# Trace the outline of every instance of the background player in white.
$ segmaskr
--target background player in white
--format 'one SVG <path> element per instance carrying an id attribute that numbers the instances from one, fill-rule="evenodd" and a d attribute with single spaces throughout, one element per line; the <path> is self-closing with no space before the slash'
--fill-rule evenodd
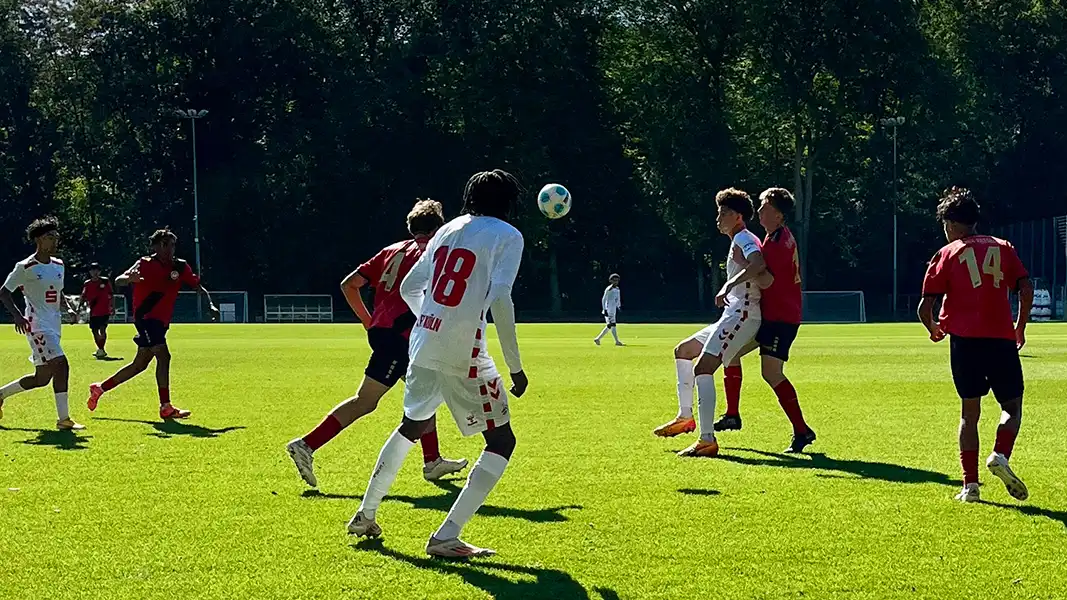
<path id="1" fill-rule="evenodd" d="M 56 426 L 62 430 L 79 430 L 85 427 L 70 419 L 68 397 L 69 365 L 60 344 L 62 319 L 61 307 L 66 309 L 74 319 L 76 315 L 63 292 L 65 272 L 63 262 L 53 256 L 58 244 L 58 222 L 53 218 L 35 220 L 27 229 L 27 237 L 36 244 L 36 253 L 16 264 L 0 289 L 0 301 L 14 317 L 16 331 L 26 336 L 31 349 L 31 358 L 36 371 L 0 388 L 0 418 L 5 400 L 19 393 L 44 386 L 52 382 L 58 418 Z M 12 293 L 21 287 L 26 305 L 25 314 L 20 313 L 14 303 Z"/>
<path id="2" fill-rule="evenodd" d="M 428 540 L 426 553 L 444 557 L 489 556 L 495 552 L 470 545 L 458 539 L 463 527 L 479 509 L 504 472 L 515 446 L 506 395 L 495 365 L 485 350 L 486 312 L 491 310 L 516 397 L 522 396 L 529 384 L 520 360 L 511 292 L 520 264 L 524 243 L 521 233 L 506 221 L 520 194 L 520 186 L 513 176 L 500 169 L 473 175 L 465 186 L 463 215 L 441 227 L 401 285 L 401 293 L 418 319 L 410 337 L 410 363 L 407 372 L 402 423 L 383 446 L 361 505 L 347 527 L 351 535 L 378 537 L 382 531 L 375 520 L 376 512 L 415 441 L 433 425 L 436 408 L 445 403 L 465 437 L 481 432 L 487 443 L 441 527 Z"/>
<path id="3" fill-rule="evenodd" d="M 617 312 L 621 307 L 621 294 L 619 286 L 620 278 L 619 274 L 611 274 L 609 277 L 609 286 L 606 288 L 602 297 L 602 315 L 604 316 L 606 323 L 605 327 L 594 340 L 595 344 L 600 345 L 601 339 L 610 331 L 615 340 L 616 346 L 621 346 L 625 345 L 620 341 L 617 331 Z"/>
<path id="4" fill-rule="evenodd" d="M 718 209 L 717 225 L 720 232 L 732 238 L 726 267 L 728 279 L 716 297 L 716 304 L 724 309 L 720 319 L 679 344 L 675 349 L 678 382 L 679 414 L 677 418 L 656 429 L 653 433 L 662 437 L 670 437 L 695 430 L 692 408 L 694 382 L 698 391 L 701 437 L 697 442 L 680 452 L 680 456 L 715 456 L 719 452 L 714 430 L 716 396 L 714 374 L 722 364 L 728 364 L 753 340 L 760 325 L 760 285 L 769 285 L 772 279 L 768 277 L 758 238 L 746 229 L 746 221 L 753 216 L 754 206 L 751 198 L 745 191 L 729 188 L 718 193 L 715 198 Z M 694 369 L 691 361 L 700 357 Z"/>

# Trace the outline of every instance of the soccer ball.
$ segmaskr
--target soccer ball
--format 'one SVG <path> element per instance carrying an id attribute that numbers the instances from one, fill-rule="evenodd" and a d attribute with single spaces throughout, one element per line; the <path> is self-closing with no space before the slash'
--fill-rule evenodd
<path id="1" fill-rule="evenodd" d="M 544 215 L 550 219 L 558 219 L 567 215 L 571 207 L 571 194 L 565 187 L 559 184 L 548 184 L 543 187 L 538 196 L 538 204 L 539 208 Z"/>

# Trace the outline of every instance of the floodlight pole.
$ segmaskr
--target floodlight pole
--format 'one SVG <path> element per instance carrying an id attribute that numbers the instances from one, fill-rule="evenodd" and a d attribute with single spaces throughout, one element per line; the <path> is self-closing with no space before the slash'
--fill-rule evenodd
<path id="1" fill-rule="evenodd" d="M 196 270 L 198 275 L 203 276 L 201 260 L 201 255 L 199 229 L 198 186 L 198 179 L 196 133 L 196 121 L 207 115 L 208 111 L 189 109 L 185 111 L 176 109 L 176 114 L 181 118 L 190 120 L 192 136 L 193 176 L 194 208 L 194 238 Z M 197 307 L 197 320 L 203 322 L 202 308 L 201 303 L 198 298 Z"/>
<path id="2" fill-rule="evenodd" d="M 899 201 L 898 184 L 898 135 L 897 137 L 898 127 L 905 123 L 905 117 L 894 117 L 879 120 L 882 126 L 892 127 L 893 133 L 893 272 L 892 295 L 892 310 L 894 320 L 899 316 L 898 309 L 898 208 Z"/>

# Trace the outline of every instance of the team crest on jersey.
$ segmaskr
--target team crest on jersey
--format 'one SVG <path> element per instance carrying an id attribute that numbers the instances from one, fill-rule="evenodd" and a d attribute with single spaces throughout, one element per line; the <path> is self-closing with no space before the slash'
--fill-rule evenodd
<path id="1" fill-rule="evenodd" d="M 105 284 L 101 283 L 100 282 L 99 287 L 100 289 L 104 289 L 105 288 Z"/>
<path id="2" fill-rule="evenodd" d="M 179 276 L 179 272 L 175 270 L 170 272 L 170 278 L 173 282 L 174 281 L 178 280 Z"/>

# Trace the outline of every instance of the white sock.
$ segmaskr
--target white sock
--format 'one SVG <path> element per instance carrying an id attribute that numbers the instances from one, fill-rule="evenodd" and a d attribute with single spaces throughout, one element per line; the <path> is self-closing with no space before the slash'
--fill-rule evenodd
<path id="1" fill-rule="evenodd" d="M 678 392 L 679 408 L 678 417 L 683 418 L 693 418 L 693 410 L 694 378 L 694 365 L 692 361 L 687 359 L 676 359 L 676 366 L 678 382 L 677 387 Z"/>
<path id="2" fill-rule="evenodd" d="M 20 380 L 16 380 L 0 388 L 0 400 L 2 400 L 26 391 L 21 385 Z"/>
<path id="3" fill-rule="evenodd" d="M 699 423 L 701 434 L 701 440 L 706 441 L 711 441 L 715 440 L 714 426 L 716 411 L 715 407 L 716 403 L 716 396 L 715 379 L 713 375 L 697 375 L 695 379 L 699 400 L 698 410 L 699 414 Z"/>
<path id="4" fill-rule="evenodd" d="M 380 453 L 359 510 L 368 519 L 374 519 L 377 510 L 395 479 L 408 453 L 414 447 L 415 442 L 409 440 L 395 430 L 383 446 Z"/>
<path id="5" fill-rule="evenodd" d="M 452 506 L 444 522 L 432 537 L 438 540 L 445 540 L 458 538 L 462 529 L 484 503 L 488 495 L 500 479 L 508 464 L 508 460 L 497 454 L 484 450 L 470 472 L 467 482 Z"/>
<path id="6" fill-rule="evenodd" d="M 605 327 L 595 339 L 599 341 L 608 333 L 609 329 L 609 328 Z"/>
<path id="7" fill-rule="evenodd" d="M 70 418 L 69 413 L 68 392 L 57 392 L 55 395 L 55 401 L 58 418 L 60 421 L 65 420 Z"/>
<path id="8" fill-rule="evenodd" d="M 616 342 L 617 343 L 621 343 L 619 337 L 617 333 L 617 327 L 611 327 L 610 331 Z"/>

